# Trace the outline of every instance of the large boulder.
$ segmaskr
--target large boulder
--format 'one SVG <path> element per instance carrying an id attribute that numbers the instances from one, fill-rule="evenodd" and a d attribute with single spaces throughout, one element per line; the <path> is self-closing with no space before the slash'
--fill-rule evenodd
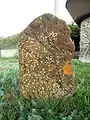
<path id="1" fill-rule="evenodd" d="M 72 94 L 75 90 L 75 83 L 73 79 L 73 75 L 72 70 L 71 61 L 73 57 L 74 49 L 74 44 L 70 38 L 69 35 L 70 35 L 70 31 L 65 22 L 50 14 L 45 14 L 35 19 L 20 35 L 19 53 L 20 73 L 20 90 L 21 94 L 27 98 L 58 98 L 64 96 L 68 96 Z"/>

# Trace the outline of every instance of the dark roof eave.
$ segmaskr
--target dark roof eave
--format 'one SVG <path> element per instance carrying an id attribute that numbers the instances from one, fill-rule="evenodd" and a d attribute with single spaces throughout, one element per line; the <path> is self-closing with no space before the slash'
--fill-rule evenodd
<path id="1" fill-rule="evenodd" d="M 90 17 L 90 13 L 86 14 L 84 14 L 77 18 L 75 21 L 78 26 L 80 26 L 81 22 L 86 19 Z"/>
<path id="2" fill-rule="evenodd" d="M 89 13 L 80 15 L 80 16 L 75 19 L 73 17 L 73 15 L 71 15 L 74 20 L 78 26 L 80 26 L 80 25 L 83 20 L 88 18 L 89 16 L 90 18 L 90 11 Z M 66 5 L 65 5 L 70 14 L 71 14 L 71 12 L 68 7 L 68 0 L 66 1 Z"/>

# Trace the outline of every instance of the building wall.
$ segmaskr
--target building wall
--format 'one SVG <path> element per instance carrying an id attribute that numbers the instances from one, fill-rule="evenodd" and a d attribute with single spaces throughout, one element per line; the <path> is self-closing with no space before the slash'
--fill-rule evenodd
<path id="1" fill-rule="evenodd" d="M 6 57 L 6 58 L 10 57 L 14 57 L 18 54 L 18 50 L 16 49 L 9 49 L 5 50 L 0 50 L 1 57 Z"/>

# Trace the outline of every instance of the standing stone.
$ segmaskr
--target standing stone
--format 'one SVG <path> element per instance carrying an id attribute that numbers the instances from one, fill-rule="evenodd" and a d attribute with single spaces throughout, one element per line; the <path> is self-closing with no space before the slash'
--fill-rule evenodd
<path id="1" fill-rule="evenodd" d="M 79 59 L 84 62 L 90 62 L 90 18 L 86 19 L 81 23 L 81 28 L 80 37 L 81 37 L 80 40 L 81 38 L 80 43 L 80 58 Z"/>
<path id="2" fill-rule="evenodd" d="M 73 79 L 72 70 L 71 61 L 73 57 L 74 49 L 74 45 L 71 40 L 69 36 L 70 35 L 70 31 L 65 22 L 50 14 L 45 14 L 35 19 L 20 35 L 19 55 L 20 71 L 20 90 L 21 94 L 27 98 L 58 98 L 64 96 L 68 96 L 72 94 L 75 90 L 75 83 Z"/>

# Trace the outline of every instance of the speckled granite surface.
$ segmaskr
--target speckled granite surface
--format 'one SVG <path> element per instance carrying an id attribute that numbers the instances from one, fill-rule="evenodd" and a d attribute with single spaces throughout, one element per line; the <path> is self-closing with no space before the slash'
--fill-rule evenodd
<path id="1" fill-rule="evenodd" d="M 50 14 L 45 14 L 35 19 L 20 35 L 19 53 L 20 73 L 20 91 L 22 95 L 28 98 L 58 98 L 64 96 L 68 96 L 72 94 L 75 90 L 75 82 L 73 79 L 71 61 L 73 57 L 74 49 L 74 45 L 70 39 L 69 34 L 70 36 L 70 31 L 65 22 Z"/>
<path id="2" fill-rule="evenodd" d="M 90 17 L 86 19 L 81 23 L 80 39 L 81 39 L 80 42 L 80 55 L 79 59 L 83 62 L 90 62 Z"/>

